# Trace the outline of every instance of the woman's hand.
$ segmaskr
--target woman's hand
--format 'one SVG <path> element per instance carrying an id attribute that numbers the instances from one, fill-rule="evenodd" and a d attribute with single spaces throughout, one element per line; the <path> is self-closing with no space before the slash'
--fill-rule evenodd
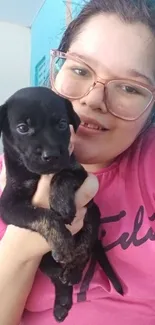
<path id="1" fill-rule="evenodd" d="M 94 175 L 90 174 L 77 192 L 75 197 L 75 201 L 77 212 L 75 217 L 72 223 L 72 225 L 66 225 L 66 226 L 70 231 L 73 235 L 79 231 L 82 228 L 83 224 L 84 218 L 86 211 L 85 205 L 95 196 L 98 190 L 99 186 L 97 178 Z M 33 198 L 33 205 L 40 207 L 49 208 L 49 199 L 48 201 L 50 187 L 50 183 L 52 176 L 53 175 L 43 175 L 39 181 L 37 190 Z"/>

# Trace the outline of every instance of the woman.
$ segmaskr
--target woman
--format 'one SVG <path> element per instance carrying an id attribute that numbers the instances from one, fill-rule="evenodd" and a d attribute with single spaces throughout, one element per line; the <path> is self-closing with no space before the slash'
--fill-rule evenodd
<path id="1" fill-rule="evenodd" d="M 155 131 L 153 124 L 155 93 L 155 5 L 153 1 L 139 0 L 91 0 L 85 7 L 76 19 L 70 25 L 65 33 L 59 48 L 60 52 L 53 52 L 52 88 L 57 92 L 71 100 L 74 108 L 80 117 L 82 122 L 77 134 L 73 139 L 77 158 L 92 175 L 86 181 L 77 194 L 77 215 L 71 229 L 72 234 L 77 232 L 82 225 L 84 205 L 96 194 L 95 199 L 101 210 L 101 224 L 103 243 L 110 261 L 119 276 L 124 288 L 124 297 L 119 297 L 98 265 L 91 264 L 81 286 L 76 286 L 74 293 L 74 305 L 63 325 L 78 324 L 83 325 L 122 324 L 153 325 L 155 321 L 155 235 L 154 231 L 155 185 L 154 163 L 155 159 Z M 50 249 L 41 236 L 9 225 L 5 232 L 5 225 L 1 224 L 0 266 L 0 314 L 2 325 L 17 325 L 22 321 L 24 325 L 51 325 L 56 324 L 51 311 L 51 305 L 54 298 L 53 286 L 47 278 L 37 269 L 42 255 Z M 46 199 L 49 181 L 48 177 L 44 177 L 40 181 L 37 192 L 33 200 L 34 204 L 47 207 Z"/>

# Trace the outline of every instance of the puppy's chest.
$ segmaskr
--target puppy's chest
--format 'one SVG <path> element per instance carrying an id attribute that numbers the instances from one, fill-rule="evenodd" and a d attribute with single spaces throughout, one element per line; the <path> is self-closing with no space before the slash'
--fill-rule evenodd
<path id="1" fill-rule="evenodd" d="M 30 194 L 31 191 L 33 193 L 36 189 L 38 181 L 31 179 L 27 180 L 26 180 L 22 183 L 24 184 L 22 184 L 26 191 L 26 188 Z"/>
<path id="2" fill-rule="evenodd" d="M 22 181 L 15 179 L 11 179 L 11 188 L 16 191 L 19 195 L 23 197 L 24 196 L 25 198 L 32 197 L 35 192 L 37 188 L 38 180 L 30 179 L 20 180 Z"/>

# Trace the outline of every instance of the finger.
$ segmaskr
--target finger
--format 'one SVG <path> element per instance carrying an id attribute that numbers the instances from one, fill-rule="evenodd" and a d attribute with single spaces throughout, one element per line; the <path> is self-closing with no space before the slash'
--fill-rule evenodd
<path id="1" fill-rule="evenodd" d="M 98 180 L 96 176 L 92 174 L 90 174 L 86 179 L 80 188 L 76 193 L 75 197 L 75 201 L 77 210 L 83 207 L 92 199 L 93 199 L 97 192 L 98 192 L 99 186 Z"/>
<path id="2" fill-rule="evenodd" d="M 80 231 L 82 229 L 84 222 L 83 220 L 79 220 L 73 225 L 66 225 L 66 228 L 70 231 L 72 235 L 74 235 Z"/>
<path id="3" fill-rule="evenodd" d="M 70 130 L 71 134 L 69 146 L 69 154 L 71 155 L 73 153 L 74 149 L 74 135 L 75 133 L 72 125 L 70 125 Z"/>
<path id="4" fill-rule="evenodd" d="M 72 152 L 73 154 L 74 149 L 74 145 L 71 141 L 69 144 L 68 151 L 69 149 L 69 154 L 71 157 Z"/>
<path id="5" fill-rule="evenodd" d="M 71 232 L 72 235 L 74 235 L 79 232 L 82 228 L 84 223 L 83 220 L 81 220 L 77 222 L 74 226 L 66 225 L 67 229 Z"/>
<path id="6" fill-rule="evenodd" d="M 73 125 L 70 124 L 69 127 L 70 127 L 71 137 L 74 137 L 75 133 L 73 126 Z"/>
<path id="7" fill-rule="evenodd" d="M 67 229 L 73 234 L 77 233 L 83 226 L 85 215 L 87 210 L 86 208 L 82 208 L 79 210 L 78 211 L 75 218 L 74 219 L 71 225 L 66 225 Z"/>
<path id="8" fill-rule="evenodd" d="M 86 207 L 82 207 L 82 208 L 78 210 L 75 217 L 73 221 L 73 223 L 77 221 L 78 220 L 84 219 L 87 209 Z"/>
<path id="9" fill-rule="evenodd" d="M 0 174 L 0 189 L 3 191 L 6 185 L 6 170 L 5 163 L 3 160 L 2 164 L 2 168 Z"/>
<path id="10" fill-rule="evenodd" d="M 49 208 L 49 198 L 50 186 L 51 180 L 53 176 L 53 175 L 49 174 L 51 175 L 42 175 L 38 183 L 38 186 L 36 191 L 34 195 L 32 200 L 32 204 L 35 206 L 46 208 Z"/>

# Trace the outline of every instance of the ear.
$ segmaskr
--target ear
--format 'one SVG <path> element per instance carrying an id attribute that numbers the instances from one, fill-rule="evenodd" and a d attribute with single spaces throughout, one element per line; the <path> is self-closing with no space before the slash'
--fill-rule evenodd
<path id="1" fill-rule="evenodd" d="M 4 122 L 6 117 L 7 109 L 7 104 L 6 103 L 0 106 L 0 136 L 1 134 L 1 133 L 3 129 Z"/>
<path id="2" fill-rule="evenodd" d="M 81 121 L 80 120 L 79 116 L 76 114 L 70 101 L 66 99 L 65 98 L 66 103 L 67 111 L 69 119 L 70 124 L 73 125 L 74 131 L 76 132 L 79 126 Z"/>

